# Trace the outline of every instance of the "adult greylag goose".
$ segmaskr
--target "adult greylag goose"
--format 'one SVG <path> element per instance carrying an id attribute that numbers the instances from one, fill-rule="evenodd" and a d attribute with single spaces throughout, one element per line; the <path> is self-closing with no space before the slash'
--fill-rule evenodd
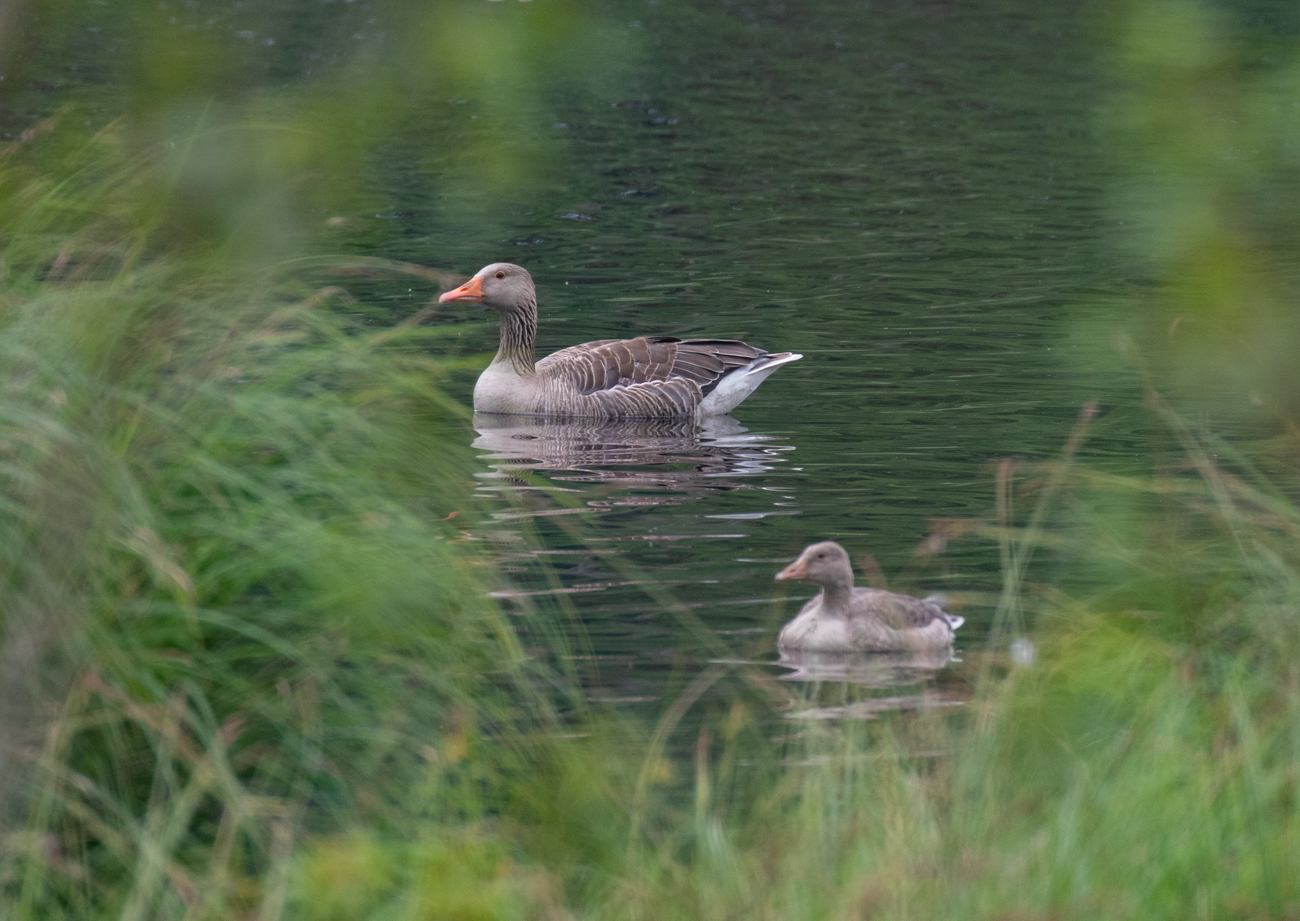
<path id="1" fill-rule="evenodd" d="M 475 302 L 500 313 L 500 347 L 493 361 L 478 379 L 474 392 L 474 409 L 479 412 L 556 417 L 621 420 L 644 419 L 692 419 L 729 413 L 781 365 L 803 357 L 792 352 L 770 353 L 737 340 L 685 340 L 664 335 L 621 340 L 600 340 L 569 347 L 535 362 L 537 307 L 534 282 L 526 269 L 508 262 L 486 265 L 465 284 L 440 296 L 439 302 Z"/>
<path id="2" fill-rule="evenodd" d="M 774 576 L 777 581 L 806 579 L 820 586 L 821 592 L 804 606 L 796 617 L 784 626 L 778 637 L 778 649 L 826 652 L 936 650 L 952 645 L 955 630 L 964 623 L 964 618 L 944 612 L 934 597 L 923 599 L 876 589 L 855 586 L 848 554 L 838 543 L 827 541 L 809 545 L 796 560 Z"/>

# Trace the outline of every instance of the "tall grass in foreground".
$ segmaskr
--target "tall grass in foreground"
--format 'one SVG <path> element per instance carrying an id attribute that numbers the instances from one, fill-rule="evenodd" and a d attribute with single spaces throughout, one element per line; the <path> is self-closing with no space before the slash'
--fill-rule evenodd
<path id="1" fill-rule="evenodd" d="M 478 752 L 480 734 L 488 731 L 498 754 L 549 719 L 545 704 L 524 692 L 523 656 L 481 587 L 480 558 L 462 545 L 453 513 L 466 507 L 465 453 L 444 436 L 459 412 L 437 389 L 443 366 L 394 341 L 437 334 L 417 326 L 369 338 L 329 309 L 341 291 L 315 289 L 274 266 L 226 262 L 178 234 L 165 171 L 108 131 L 55 175 L 19 145 L 0 152 L 6 214 L 0 311 L 0 602 L 5 638 L 0 670 L 4 850 L 0 917 L 280 917 L 300 834 L 379 820 L 393 808 L 392 795 L 441 780 L 452 810 L 465 822 L 506 764 Z"/>
<path id="2" fill-rule="evenodd" d="M 557 916 L 627 919 L 724 918 L 1285 918 L 1300 911 L 1300 883 L 1294 874 L 1300 825 L 1300 669 L 1295 665 L 1300 605 L 1300 510 L 1223 443 L 1192 429 L 1153 392 L 1147 398 L 1154 419 L 1170 433 L 1171 447 L 1146 476 L 1115 477 L 1078 461 L 1047 464 L 1025 478 L 1020 504 L 1032 504 L 1050 487 L 1067 512 L 1049 516 L 1079 597 L 1008 583 L 1023 607 L 1039 612 L 1037 663 L 1016 668 L 998 651 L 967 653 L 990 659 L 987 676 L 960 717 L 924 710 L 877 721 L 784 723 L 741 705 L 704 718 L 691 763 L 665 764 L 656 736 L 635 775 L 598 726 L 590 739 L 553 748 L 554 769 L 499 803 L 498 867 L 510 868 L 505 841 L 519 843 L 541 893 L 478 915 L 438 901 L 436 883 L 448 872 L 442 851 L 395 841 L 382 831 L 320 841 L 304 857 L 303 917 L 435 918 Z M 1004 534 L 1021 560 L 1043 519 L 1030 515 L 1028 526 Z M 386 871 L 323 879 L 349 860 Z M 675 702 L 664 718 L 681 717 Z M 546 787 L 563 780 L 560 796 Z"/>
<path id="3" fill-rule="evenodd" d="M 735 770 L 735 753 L 710 754 L 709 737 L 727 738 L 726 725 L 711 726 L 700 738 L 693 810 L 662 802 L 647 823 L 655 847 L 641 849 L 613 897 L 589 916 L 627 918 L 1284 918 L 1300 913 L 1300 837 L 1300 551 L 1300 510 L 1224 444 L 1192 429 L 1152 391 L 1148 405 L 1174 446 L 1147 477 L 1119 477 L 1061 461 L 1028 478 L 1023 498 L 1032 501 L 1053 484 L 1069 512 L 1053 517 L 1080 594 L 1075 601 L 1055 590 L 1017 601 L 1039 612 L 1037 664 L 1018 668 L 995 656 L 962 719 L 927 712 L 874 723 L 811 726 L 786 743 L 783 762 L 747 776 Z M 1006 535 L 1022 555 L 1035 532 L 1028 528 Z"/>
<path id="4" fill-rule="evenodd" d="M 1039 610 L 1037 665 L 1014 669 L 991 651 L 987 679 L 959 717 L 925 711 L 869 722 L 793 727 L 743 704 L 707 717 L 686 765 L 665 758 L 659 736 L 584 712 L 564 680 L 525 658 L 483 590 L 485 566 L 448 516 L 467 507 L 465 454 L 445 436 L 455 412 L 437 388 L 443 365 L 401 345 L 439 335 L 418 326 L 372 335 L 329 308 L 340 292 L 313 286 L 276 266 L 240 270 L 169 233 L 167 205 L 141 204 L 141 191 L 163 183 L 154 161 L 130 157 L 109 133 L 55 181 L 11 148 L 4 159 L 4 288 L 0 300 L 0 414 L 3 805 L 0 918 L 512 919 L 517 918 L 1276 918 L 1300 915 L 1297 842 L 1300 831 L 1299 510 L 1278 483 L 1295 482 L 1281 449 L 1267 478 L 1149 394 L 1150 411 L 1171 442 L 1144 477 L 1107 476 L 1078 461 L 1046 466 L 1024 482 L 1016 508 L 1050 491 L 1056 511 L 992 528 L 1013 563 L 1001 611 Z M 1064 553 L 1074 597 L 1020 584 L 1021 563 L 1048 528 Z M 679 718 L 697 684 L 668 713 Z"/>

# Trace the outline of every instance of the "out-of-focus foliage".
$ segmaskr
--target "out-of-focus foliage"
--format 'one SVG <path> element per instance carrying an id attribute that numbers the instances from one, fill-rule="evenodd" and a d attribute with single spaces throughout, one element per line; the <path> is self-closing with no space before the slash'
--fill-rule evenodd
<path id="1" fill-rule="evenodd" d="M 1300 57 L 1294 12 L 1279 8 L 1274 19 L 1247 20 L 1244 5 L 1146 0 L 1119 5 L 1122 11 L 1109 24 L 1121 33 L 1111 60 L 1123 86 L 1104 118 L 1126 177 L 1122 185 L 1122 211 L 1139 222 L 1139 233 L 1125 235 L 1157 282 L 1141 347 L 1161 383 L 1214 402 L 1230 415 L 1252 412 L 1252 405 L 1293 420 L 1300 416 L 1300 387 L 1293 369 L 1300 344 L 1300 209 Z"/>
<path id="2" fill-rule="evenodd" d="M 160 162 L 159 183 L 135 203 L 145 212 L 120 216 L 141 226 L 166 222 L 168 243 L 222 248 L 234 259 L 267 263 L 295 254 L 308 242 L 336 246 L 349 239 L 351 216 L 397 209 L 384 180 L 392 149 L 425 144 L 433 155 L 424 173 L 407 174 L 403 196 L 420 194 L 409 183 L 489 201 L 542 176 L 557 151 L 549 122 L 538 121 L 541 104 L 592 75 L 618 54 L 619 39 L 598 33 L 600 21 L 578 0 L 538 3 L 409 2 L 229 4 L 131 1 L 98 12 L 67 4 L 35 2 L 11 14 L 27 41 L 9 43 L 0 92 L 13 137 L 58 104 L 65 108 L 58 144 L 70 151 L 108 123 L 129 150 Z M 457 188 L 440 188 L 438 170 L 457 169 Z M 459 219 L 475 227 L 473 213 Z"/>
<path id="3" fill-rule="evenodd" d="M 385 210 L 385 150 L 413 129 L 464 159 L 466 173 L 494 195 L 544 168 L 546 150 L 528 129 L 529 106 L 579 74 L 594 20 L 574 4 L 314 4 L 308 7 L 125 3 L 96 16 L 57 2 L 9 11 L 29 40 L 8 46 L 3 71 L 11 140 L 0 149 L 0 339 L 0 562 L 4 635 L 0 804 L 7 826 L 0 875 L 4 917 L 278 917 L 290 900 L 290 870 L 301 835 L 422 817 L 427 844 L 394 858 L 393 879 L 418 886 L 417 916 L 449 916 L 420 905 L 459 899 L 456 917 L 516 917 L 521 891 L 490 834 L 477 844 L 458 829 L 508 786 L 528 734 L 551 725 L 550 703 L 528 684 L 529 666 L 485 590 L 491 576 L 454 521 L 471 507 L 466 448 L 446 434 L 462 409 L 441 390 L 452 362 L 427 357 L 445 333 L 407 323 L 371 334 L 354 317 L 363 310 L 328 275 L 357 270 L 357 260 L 302 259 L 350 234 L 357 210 Z M 360 268 L 436 290 L 438 270 L 371 259 Z M 509 142 L 475 128 L 460 103 L 471 101 L 498 126 L 525 123 Z M 274 34 L 302 44 L 296 73 L 275 74 Z M 347 876 L 312 905 L 335 917 Z"/>
<path id="4" fill-rule="evenodd" d="M 357 918 L 398 918 L 413 921 L 514 921 L 527 918 L 564 917 L 559 894 L 549 876 L 539 868 L 519 866 L 508 852 L 507 838 L 468 826 L 415 842 L 380 842 L 359 832 L 320 842 L 306 854 L 296 870 L 297 908 L 308 921 L 350 921 Z"/>
<path id="5" fill-rule="evenodd" d="M 330 309 L 345 291 L 311 286 L 289 270 L 210 255 L 178 238 L 166 192 L 177 161 L 134 154 L 132 138 L 107 129 L 73 160 L 61 161 L 44 133 L 3 150 L 5 287 L 0 298 L 0 533 L 4 646 L 4 809 L 29 829 L 14 835 L 1 876 L 6 902 L 19 917 L 166 916 L 189 909 L 210 916 L 283 903 L 293 837 L 309 825 L 337 826 L 337 815 L 385 812 L 391 784 L 407 790 L 429 777 L 463 774 L 486 720 L 502 754 L 518 734 L 547 722 L 547 705 L 523 690 L 523 656 L 485 592 L 482 560 L 464 546 L 454 518 L 469 505 L 465 452 L 446 436 L 450 419 L 464 411 L 438 389 L 446 365 L 399 344 L 436 343 L 438 330 L 411 326 L 369 335 Z M 469 808 L 474 798 L 453 794 L 425 799 L 427 809 Z"/>

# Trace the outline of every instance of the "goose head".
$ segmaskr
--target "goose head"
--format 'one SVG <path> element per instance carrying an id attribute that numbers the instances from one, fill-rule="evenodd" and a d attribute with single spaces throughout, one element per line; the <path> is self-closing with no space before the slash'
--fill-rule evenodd
<path id="1" fill-rule="evenodd" d="M 838 544 L 832 541 L 810 544 L 794 562 L 776 574 L 775 581 L 808 580 L 825 589 L 850 588 L 853 584 L 852 568 L 847 552 Z"/>
<path id="2" fill-rule="evenodd" d="M 486 309 L 493 309 L 503 313 L 525 311 L 536 308 L 536 296 L 534 283 L 528 271 L 521 266 L 503 262 L 489 265 L 481 269 L 468 281 L 457 288 L 443 293 L 439 298 L 439 303 L 458 302 L 479 303 Z"/>

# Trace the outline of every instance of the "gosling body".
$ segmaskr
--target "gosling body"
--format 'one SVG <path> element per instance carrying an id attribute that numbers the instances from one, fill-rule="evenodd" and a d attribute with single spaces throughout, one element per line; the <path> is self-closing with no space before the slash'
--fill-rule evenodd
<path id="1" fill-rule="evenodd" d="M 942 650 L 951 646 L 955 632 L 964 622 L 964 618 L 945 612 L 934 597 L 923 599 L 877 589 L 856 586 L 847 552 L 837 543 L 828 541 L 809 545 L 795 561 L 776 575 L 776 581 L 807 580 L 819 585 L 821 592 L 803 606 L 798 615 L 783 627 L 778 637 L 778 646 L 782 651 L 795 650 L 811 652 L 885 652 Z"/>

